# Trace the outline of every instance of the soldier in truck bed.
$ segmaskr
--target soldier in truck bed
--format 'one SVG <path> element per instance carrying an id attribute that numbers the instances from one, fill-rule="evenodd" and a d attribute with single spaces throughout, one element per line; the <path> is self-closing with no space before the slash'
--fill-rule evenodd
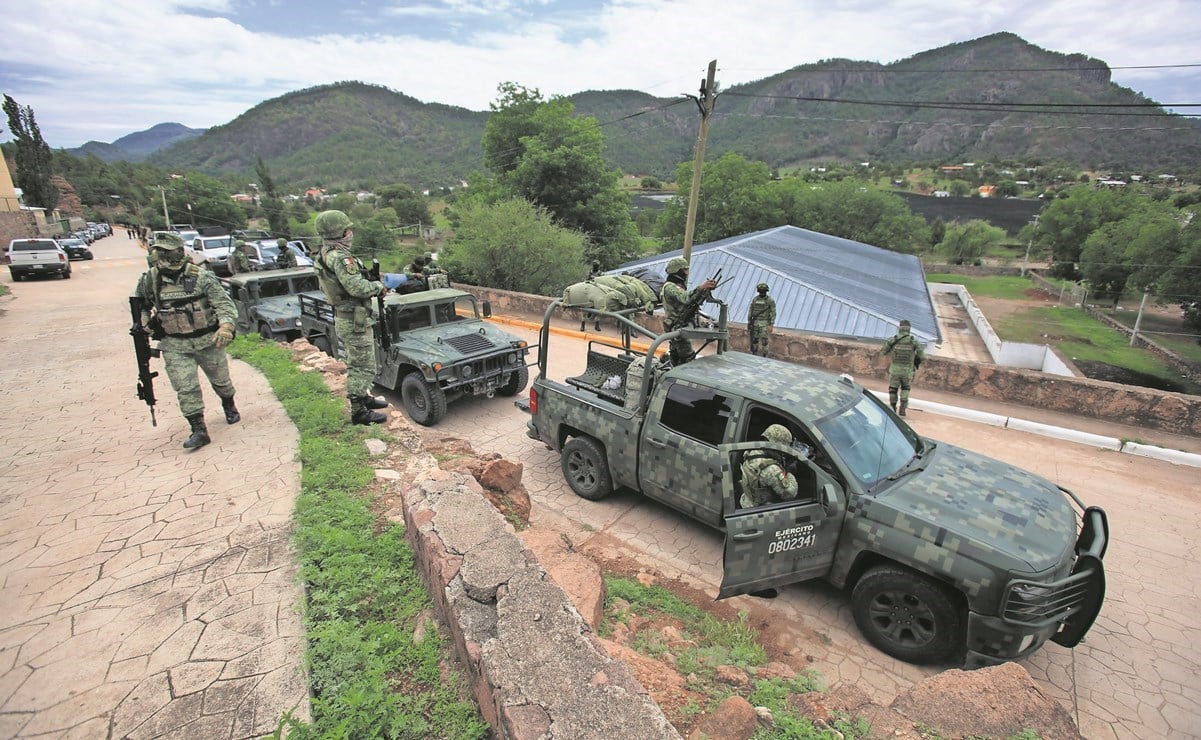
<path id="1" fill-rule="evenodd" d="M 716 286 L 716 282 L 711 279 L 705 281 L 691 291 L 687 289 L 689 262 L 682 257 L 673 257 L 666 265 L 667 279 L 663 286 L 661 293 L 665 314 L 664 327 L 668 332 L 686 327 L 680 326 L 682 315 L 691 296 L 698 291 L 712 291 Z M 693 359 L 694 352 L 691 342 L 683 337 L 676 337 L 670 342 L 669 354 L 673 365 L 678 366 Z"/>

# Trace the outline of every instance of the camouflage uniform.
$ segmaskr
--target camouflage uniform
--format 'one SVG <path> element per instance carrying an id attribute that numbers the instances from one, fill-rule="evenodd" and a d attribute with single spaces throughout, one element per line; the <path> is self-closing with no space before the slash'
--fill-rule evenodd
<path id="1" fill-rule="evenodd" d="M 281 251 L 277 260 L 277 265 L 281 268 L 285 269 L 290 268 L 295 268 L 297 265 L 297 259 L 295 254 L 287 245 L 285 239 L 278 239 L 277 245 Z"/>
<path id="2" fill-rule="evenodd" d="M 741 508 L 751 508 L 769 503 L 793 500 L 798 497 L 798 486 L 795 476 L 786 471 L 784 467 L 770 451 L 756 452 L 752 451 L 746 455 L 741 465 L 743 491 L 739 501 Z M 793 438 L 787 428 L 773 423 L 764 433 L 764 439 L 783 444 L 791 444 Z"/>
<path id="3" fill-rule="evenodd" d="M 888 372 L 889 376 L 889 406 L 900 415 L 905 417 L 910 393 L 911 383 L 916 370 L 926 358 L 925 352 L 918 340 L 910 334 L 910 322 L 904 320 L 900 322 L 898 333 L 885 341 L 880 354 L 891 355 L 891 360 Z"/>
<path id="4" fill-rule="evenodd" d="M 767 295 L 768 286 L 764 283 L 760 283 L 758 287 L 759 294 L 752 300 L 749 308 L 747 322 L 751 353 L 765 357 L 768 355 L 770 331 L 776 319 L 776 305 L 774 299 Z"/>
<path id="5" fill-rule="evenodd" d="M 382 282 L 369 280 L 365 275 L 366 269 L 360 260 L 352 256 L 349 238 L 344 235 L 340 238 L 326 238 L 314 264 L 322 291 L 335 310 L 335 331 L 346 353 L 347 377 L 347 395 L 351 402 L 352 422 L 365 423 L 359 419 L 372 419 L 369 408 L 381 408 L 387 404 L 376 405 L 376 400 L 370 394 L 377 371 L 371 300 L 385 289 Z M 383 421 L 386 417 L 376 415 L 379 421 Z"/>
<path id="6" fill-rule="evenodd" d="M 673 281 L 669 278 L 664 284 L 661 293 L 665 313 L 664 328 L 672 331 L 681 327 L 676 325 L 691 293 L 683 286 Z M 672 364 L 677 366 L 685 363 L 692 359 L 693 347 L 690 341 L 682 336 L 671 339 L 670 346 L 670 355 Z"/>
<path id="7" fill-rule="evenodd" d="M 180 411 L 192 423 L 193 435 L 185 447 L 197 447 L 209 442 L 203 417 L 204 406 L 197 368 L 204 371 L 212 388 L 221 399 L 228 424 L 241 419 L 234 403 L 235 388 L 230 377 L 227 355 L 224 346 L 215 345 L 215 334 L 222 325 L 229 325 L 231 332 L 237 318 L 236 306 L 213 273 L 189 262 L 174 276 L 157 265 L 141 275 L 133 294 L 142 300 L 147 311 L 142 324 L 158 326 L 163 332 L 159 344 L 167 375 L 176 392 Z"/>
<path id="8" fill-rule="evenodd" d="M 244 242 L 238 241 L 229 256 L 229 267 L 232 274 L 248 273 L 252 271 L 252 267 L 248 257 L 243 250 Z"/>

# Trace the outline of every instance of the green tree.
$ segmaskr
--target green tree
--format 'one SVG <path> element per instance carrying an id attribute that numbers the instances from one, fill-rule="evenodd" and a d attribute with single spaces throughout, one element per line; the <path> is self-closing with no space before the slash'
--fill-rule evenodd
<path id="1" fill-rule="evenodd" d="M 1126 287 L 1127 281 L 1134 269 L 1128 264 L 1127 241 L 1137 230 L 1137 225 L 1128 220 L 1105 223 L 1086 239 L 1080 255 L 1080 267 L 1082 276 L 1089 284 L 1091 293 L 1095 298 L 1110 300 L 1116 305 Z"/>
<path id="2" fill-rule="evenodd" d="M 393 208 L 398 224 L 408 226 L 416 224 L 430 225 L 434 221 L 429 209 L 429 200 L 409 186 L 404 184 L 394 184 L 380 188 L 377 192 L 377 206 L 381 208 Z"/>
<path id="3" fill-rule="evenodd" d="M 816 190 L 798 180 L 792 179 L 772 184 L 772 190 L 780 192 L 779 205 L 783 222 L 818 232 L 849 239 L 903 253 L 913 253 L 929 243 L 929 228 L 922 217 L 915 215 L 901 197 L 891 193 L 862 188 L 852 180 L 824 184 Z"/>
<path id="4" fill-rule="evenodd" d="M 568 285 L 584 278 L 589 273 L 585 257 L 585 239 L 583 235 L 558 225 L 548 211 L 518 197 L 491 204 L 475 202 L 463 203 L 458 213 L 459 223 L 454 236 L 439 253 L 439 262 L 455 277 L 470 283 L 541 295 L 557 295 Z"/>
<path id="5" fill-rule="evenodd" d="M 959 197 L 965 197 L 971 192 L 971 188 L 970 184 L 963 180 L 957 179 L 950 183 L 948 190 L 952 196 Z"/>
<path id="6" fill-rule="evenodd" d="M 165 195 L 171 219 L 177 223 L 187 221 L 189 213 L 194 224 L 200 227 L 217 226 L 232 230 L 246 227 L 246 213 L 232 200 L 230 191 L 226 185 L 215 179 L 199 173 L 191 172 L 184 176 L 170 179 L 165 188 Z M 148 223 L 156 223 L 161 216 L 161 203 L 156 203 L 157 207 L 147 213 L 158 211 L 158 215 Z M 160 194 L 154 191 L 152 196 L 156 201 Z"/>
<path id="7" fill-rule="evenodd" d="M 1037 239 L 1039 244 L 1049 247 L 1053 262 L 1074 263 L 1079 261 L 1082 248 L 1091 233 L 1106 223 L 1119 220 L 1128 215 L 1136 204 L 1135 200 L 1123 191 L 1087 186 L 1075 186 L 1067 190 L 1065 197 L 1058 197 L 1041 210 Z"/>
<path id="8" fill-rule="evenodd" d="M 772 176 L 766 163 L 748 160 L 738 153 L 728 152 L 715 161 L 704 163 L 698 197 L 694 238 L 694 243 L 705 243 L 786 223 L 780 209 L 768 191 Z M 671 200 L 657 221 L 657 232 L 669 248 L 682 248 L 691 189 L 690 185 Z M 693 163 L 687 161 L 677 167 L 676 182 L 691 183 Z"/>
<path id="9" fill-rule="evenodd" d="M 385 224 L 373 219 L 368 219 L 364 221 L 355 221 L 352 249 L 354 254 L 367 262 L 369 267 L 371 258 L 379 258 L 397 248 L 397 240 L 391 229 Z"/>
<path id="10" fill-rule="evenodd" d="M 16 186 L 21 188 L 26 205 L 52 210 L 57 206 L 59 193 L 51 180 L 53 174 L 50 148 L 43 139 L 32 109 L 28 106 L 19 106 L 14 99 L 5 94 L 3 108 L 7 116 L 9 128 L 15 139 Z"/>
<path id="11" fill-rule="evenodd" d="M 276 186 L 267 166 L 261 156 L 256 155 L 256 164 L 255 168 L 256 174 L 262 193 L 271 198 L 276 198 L 278 194 Z"/>
<path id="12" fill-rule="evenodd" d="M 970 264 L 984 255 L 988 249 L 1002 242 L 1006 236 L 1003 229 L 993 226 L 984 220 L 974 219 L 962 225 L 952 224 L 946 227 L 944 237 L 938 247 L 953 264 Z"/>
<path id="13" fill-rule="evenodd" d="M 604 139 L 597 121 L 590 117 L 574 117 L 574 104 L 560 96 L 545 102 L 538 92 L 512 83 L 500 85 L 500 99 L 493 104 L 482 142 L 488 167 L 495 174 L 501 197 L 519 197 L 546 209 L 560 225 L 588 236 L 588 258 L 599 260 L 604 267 L 611 267 L 639 253 L 640 244 L 637 231 L 629 212 L 629 197 L 620 187 L 621 176 L 618 171 L 608 169 L 603 159 Z"/>

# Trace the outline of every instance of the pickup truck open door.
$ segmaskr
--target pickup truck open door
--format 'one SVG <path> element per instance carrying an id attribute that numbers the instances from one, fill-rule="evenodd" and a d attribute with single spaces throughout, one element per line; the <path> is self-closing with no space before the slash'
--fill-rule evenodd
<path id="1" fill-rule="evenodd" d="M 847 504 L 845 492 L 839 483 L 804 454 L 792 448 L 762 441 L 723 445 L 719 448 L 723 457 L 722 492 L 726 539 L 723 560 L 723 578 L 717 599 L 825 576 L 832 564 L 839 540 Z M 798 499 L 749 509 L 738 508 L 742 490 L 740 462 L 748 451 L 765 449 L 779 452 L 788 462 L 788 468 L 798 477 Z"/>

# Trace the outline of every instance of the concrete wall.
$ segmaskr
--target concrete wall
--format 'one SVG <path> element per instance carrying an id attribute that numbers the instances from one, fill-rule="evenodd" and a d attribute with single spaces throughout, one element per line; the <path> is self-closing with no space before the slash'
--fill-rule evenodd
<path id="1" fill-rule="evenodd" d="M 1034 370 L 932 357 L 921 366 L 919 386 L 974 397 L 1024 405 L 1091 418 L 1185 434 L 1201 436 L 1201 397 L 1084 378 L 1059 376 Z M 772 336 L 771 356 L 838 373 L 848 372 L 858 378 L 887 379 L 887 358 L 879 354 L 877 345 L 779 331 Z M 495 313 L 541 317 L 552 298 L 457 284 L 460 288 L 490 300 Z M 749 346 L 745 329 L 736 325 L 731 327 L 731 348 L 745 351 Z M 652 330 L 661 331 L 661 317 L 642 315 L 637 321 Z"/>

